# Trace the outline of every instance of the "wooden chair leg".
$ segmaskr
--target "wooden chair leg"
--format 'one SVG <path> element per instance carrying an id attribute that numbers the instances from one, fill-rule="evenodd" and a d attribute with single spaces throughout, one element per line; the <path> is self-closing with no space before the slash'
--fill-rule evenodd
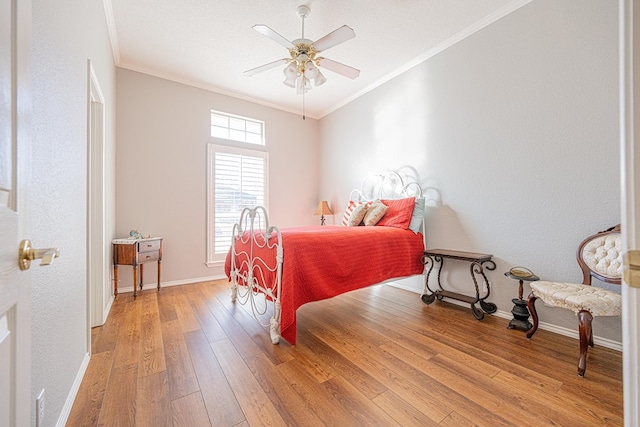
<path id="1" fill-rule="evenodd" d="M 535 302 L 538 298 L 531 292 L 528 298 L 527 303 L 527 307 L 532 318 L 533 322 L 532 328 L 527 331 L 526 336 L 529 340 L 534 334 L 538 328 L 538 324 L 539 322 L 537 312 L 535 308 Z"/>
<path id="2" fill-rule="evenodd" d="M 580 356 L 578 366 L 578 376 L 584 377 L 586 366 L 586 359 L 588 347 L 593 346 L 592 323 L 593 316 L 588 310 L 580 310 L 577 315 L 579 324 L 580 352 Z"/>

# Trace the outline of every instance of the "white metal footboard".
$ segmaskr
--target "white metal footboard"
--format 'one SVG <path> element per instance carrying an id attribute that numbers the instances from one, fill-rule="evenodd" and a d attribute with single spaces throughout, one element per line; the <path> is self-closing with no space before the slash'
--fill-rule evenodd
<path id="1" fill-rule="evenodd" d="M 269 327 L 272 344 L 279 344 L 280 334 L 281 306 L 280 302 L 283 258 L 282 236 L 278 226 L 270 226 L 267 211 L 262 205 L 254 208 L 243 208 L 239 222 L 234 225 L 231 248 L 231 299 L 244 305 L 250 303 L 253 315 L 262 326 Z M 259 317 L 266 313 L 269 305 L 268 301 L 273 302 L 273 314 L 268 325 L 262 323 Z M 259 257 L 259 252 L 265 250 L 276 251 L 275 261 Z M 266 296 L 263 303 L 261 294 Z"/>

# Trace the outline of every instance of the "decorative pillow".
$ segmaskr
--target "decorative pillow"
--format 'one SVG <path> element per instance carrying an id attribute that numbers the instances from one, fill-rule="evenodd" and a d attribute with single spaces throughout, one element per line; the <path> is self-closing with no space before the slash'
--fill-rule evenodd
<path id="1" fill-rule="evenodd" d="M 411 197 L 409 198 L 391 200 L 380 200 L 384 205 L 388 206 L 388 210 L 382 219 L 376 224 L 380 226 L 387 226 L 407 229 L 410 223 L 415 204 L 415 197 Z"/>
<path id="2" fill-rule="evenodd" d="M 408 228 L 417 234 L 420 231 L 422 223 L 424 219 L 425 207 L 425 197 L 420 197 L 415 199 L 415 203 L 410 223 Z"/>
<path id="3" fill-rule="evenodd" d="M 375 226 L 383 217 L 389 208 L 380 201 L 374 201 L 368 209 L 363 220 L 365 226 Z"/>
<path id="4" fill-rule="evenodd" d="M 359 226 L 362 222 L 368 209 L 369 205 L 364 203 L 361 203 L 355 207 L 349 218 L 348 222 L 348 226 L 352 227 L 355 226 Z"/>
<path id="5" fill-rule="evenodd" d="M 361 202 L 349 201 L 349 203 L 345 210 L 341 224 L 343 226 L 348 226 L 349 219 L 352 213 L 358 205 L 362 204 Z"/>

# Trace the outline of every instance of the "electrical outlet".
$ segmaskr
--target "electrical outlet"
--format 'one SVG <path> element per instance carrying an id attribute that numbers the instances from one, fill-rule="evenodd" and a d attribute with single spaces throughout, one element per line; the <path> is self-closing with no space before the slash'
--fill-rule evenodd
<path id="1" fill-rule="evenodd" d="M 45 395 L 45 391 L 43 388 L 36 399 L 36 427 L 40 427 L 42 424 L 44 419 L 45 409 L 45 400 L 44 402 Z"/>

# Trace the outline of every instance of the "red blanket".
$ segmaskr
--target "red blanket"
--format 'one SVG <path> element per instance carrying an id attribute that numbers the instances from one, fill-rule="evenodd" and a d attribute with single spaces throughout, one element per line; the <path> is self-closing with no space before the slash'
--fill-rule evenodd
<path id="1" fill-rule="evenodd" d="M 424 244 L 422 234 L 398 228 L 379 226 L 367 227 L 316 226 L 312 227 L 290 228 L 281 230 L 284 252 L 281 304 L 281 336 L 291 344 L 296 344 L 296 310 L 305 303 L 329 298 L 353 290 L 376 284 L 389 279 L 421 274 L 424 268 L 420 261 L 424 248 Z M 275 259 L 275 249 L 268 256 L 262 251 L 258 252 L 254 249 L 254 256 L 260 256 L 271 260 Z M 225 263 L 225 273 L 230 277 L 230 252 Z M 241 259 L 236 259 L 236 266 L 241 265 Z M 236 252 L 242 249 L 236 243 Z"/>

